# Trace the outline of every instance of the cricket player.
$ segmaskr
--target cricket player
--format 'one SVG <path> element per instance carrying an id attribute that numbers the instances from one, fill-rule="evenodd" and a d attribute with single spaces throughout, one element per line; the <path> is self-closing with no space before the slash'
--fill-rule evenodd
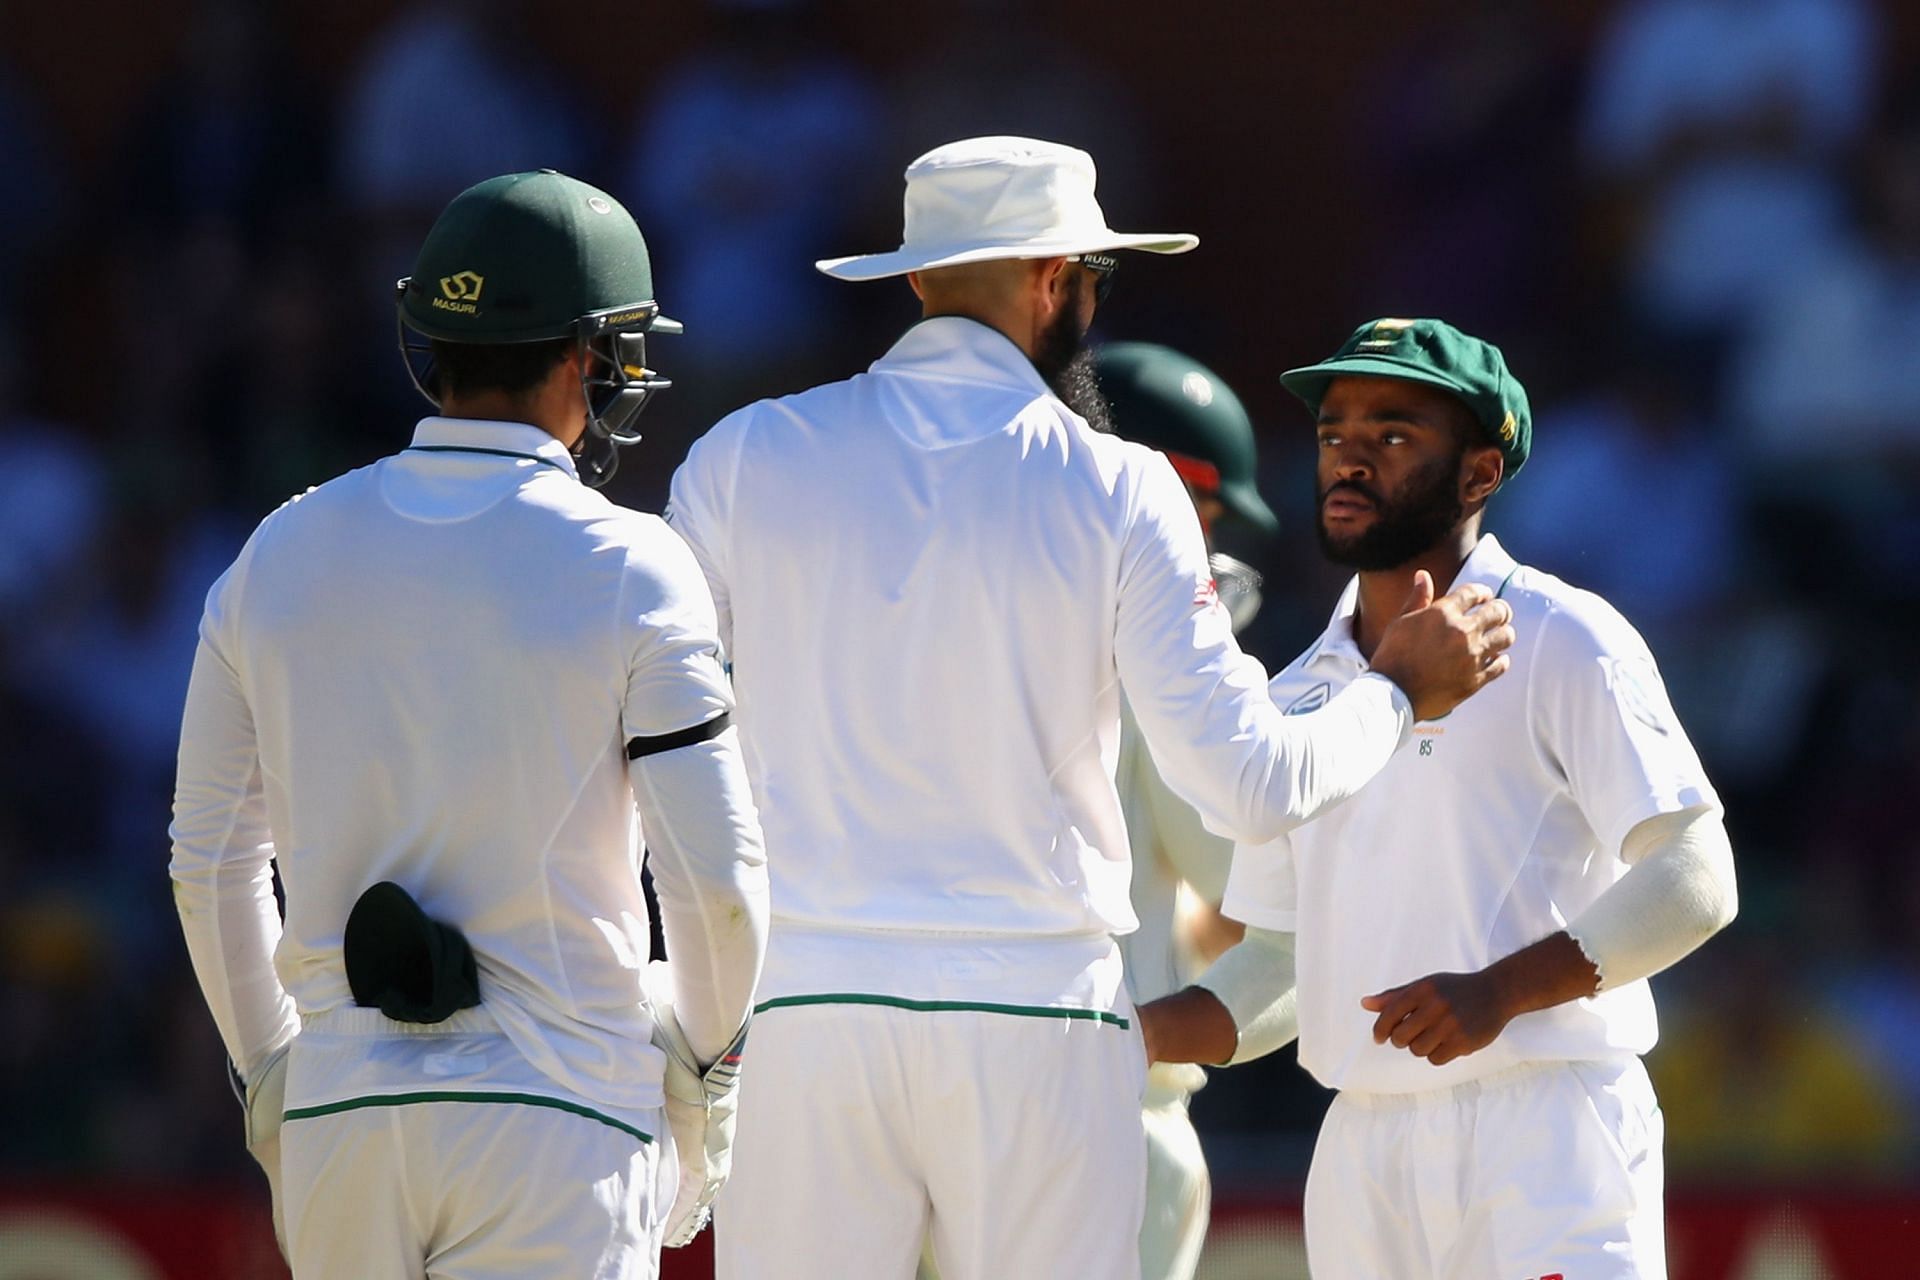
<path id="1" fill-rule="evenodd" d="M 1121 686 L 1168 782 L 1226 832 L 1264 841 L 1358 790 L 1402 744 L 1414 718 L 1446 711 L 1503 671 L 1508 611 L 1480 586 L 1436 602 L 1423 582 L 1383 642 L 1386 662 L 1314 717 L 1288 720 L 1265 697 L 1263 671 L 1235 647 L 1192 507 L 1171 465 L 1150 449 L 1096 433 L 1058 397 L 1122 249 L 1183 252 L 1193 236 L 1111 231 L 1094 197 L 1094 165 L 1083 151 L 1030 139 L 984 137 L 936 148 L 907 170 L 905 244 L 897 251 L 819 264 L 842 279 L 909 278 L 927 315 L 862 376 L 736 411 L 699 440 L 674 478 L 669 516 L 708 574 L 735 675 L 744 748 L 767 836 L 774 910 L 730 1186 L 719 1211 L 716 1253 L 721 1278 L 912 1277 L 926 1233 L 946 1279 L 1136 1276 L 1145 1162 L 1140 1110 L 1146 1067 L 1113 936 L 1133 929 L 1126 834 L 1114 783 Z"/>
<path id="2" fill-rule="evenodd" d="M 1657 1032 L 1648 979 L 1729 923 L 1737 907 L 1733 863 L 1717 797 L 1671 707 L 1652 656 L 1634 628 L 1602 599 L 1518 562 L 1481 526 L 1490 498 L 1527 460 L 1532 434 L 1527 398 L 1496 348 L 1434 319 L 1383 319 L 1361 326 L 1331 358 L 1281 378 L 1318 418 L 1318 536 L 1327 557 L 1357 570 L 1324 635 L 1272 682 L 1275 705 L 1295 715 L 1336 699 L 1368 672 L 1384 624 L 1413 576 L 1489 588 L 1515 611 L 1512 676 L 1447 717 L 1426 717 L 1372 785 L 1344 805 L 1271 841 L 1237 850 L 1224 907 L 1248 932 L 1197 984 L 1141 1010 L 1149 1050 L 1160 1062 L 1242 1062 L 1299 1036 L 1301 1064 L 1337 1094 L 1318 1139 L 1306 1192 L 1308 1261 L 1316 1280 L 1664 1277 L 1661 1118 L 1641 1061 Z"/>
<path id="3" fill-rule="evenodd" d="M 494 178 L 459 195 L 435 223 L 397 300 L 408 367 L 434 408 L 402 452 L 309 491 L 268 516 L 209 594 L 185 712 L 172 833 L 174 893 L 195 971 L 246 1093 L 249 1145 L 269 1173 L 297 1280 L 655 1276 L 661 1242 L 689 1239 L 723 1175 L 732 1078 L 764 948 L 767 892 L 762 842 L 739 750 L 712 601 L 693 557 L 657 518 L 618 508 L 584 485 L 606 477 L 660 379 L 644 367 L 647 334 L 679 330 L 658 313 L 646 245 L 629 214 L 602 191 L 549 170 Z M 636 836 L 651 851 L 674 992 L 643 990 L 650 934 Z M 285 924 L 275 906 L 274 869 L 285 889 Z"/>
<path id="4" fill-rule="evenodd" d="M 1154 447 L 1175 468 L 1196 508 L 1219 596 L 1237 634 L 1259 611 L 1261 575 L 1248 565 L 1213 548 L 1214 524 L 1229 521 L 1262 538 L 1279 527 L 1255 480 L 1256 448 L 1252 424 L 1238 397 L 1216 374 L 1188 356 L 1154 343 L 1105 343 L 1092 352 L 1102 415 L 1121 437 Z M 1137 1004 L 1178 990 L 1241 936 L 1241 926 L 1219 914 L 1234 843 L 1207 830 L 1199 814 L 1166 785 L 1123 699 L 1116 780 L 1133 864 L 1130 899 L 1139 927 L 1119 939 L 1129 999 Z M 1205 1072 L 1197 1065 L 1164 1063 L 1151 1066 L 1141 1114 L 1146 1141 L 1146 1189 L 1140 1239 L 1142 1280 L 1191 1280 L 1203 1248 L 1210 1212 L 1210 1178 L 1188 1110 L 1190 1095 L 1206 1084 Z M 934 1280 L 938 1270 L 923 1254 L 920 1280 Z"/>

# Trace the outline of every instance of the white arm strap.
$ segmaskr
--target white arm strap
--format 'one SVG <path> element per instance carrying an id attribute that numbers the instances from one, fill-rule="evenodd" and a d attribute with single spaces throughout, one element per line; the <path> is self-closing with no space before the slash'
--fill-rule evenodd
<path id="1" fill-rule="evenodd" d="M 1239 1036 L 1234 1053 L 1223 1065 L 1234 1065 L 1270 1054 L 1294 1040 L 1300 1033 L 1296 1000 L 1295 934 L 1248 927 L 1243 940 L 1228 950 L 1193 984 L 1212 992 L 1231 1016 Z"/>
<path id="2" fill-rule="evenodd" d="M 1687 955 L 1733 919 L 1738 908 L 1732 849 L 1719 811 L 1699 807 L 1649 818 L 1634 827 L 1624 841 L 1621 856 L 1631 869 L 1569 924 L 1566 930 L 1598 970 L 1602 991 L 1652 976 Z"/>

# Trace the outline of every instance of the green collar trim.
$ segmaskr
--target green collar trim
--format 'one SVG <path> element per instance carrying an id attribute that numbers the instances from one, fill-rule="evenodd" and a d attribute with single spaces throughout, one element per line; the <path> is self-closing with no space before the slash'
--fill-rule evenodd
<path id="1" fill-rule="evenodd" d="M 921 1012 L 963 1011 L 992 1013 L 1011 1016 L 1099 1022 L 1125 1029 L 1130 1027 L 1130 1021 L 1123 1016 L 1099 1010 L 965 1001 L 926 1001 L 862 993 L 823 993 L 783 997 L 767 1000 L 755 1006 L 756 1015 L 775 1008 L 828 1004 L 850 1004 L 895 1007 Z"/>
<path id="2" fill-rule="evenodd" d="M 598 1121 L 648 1144 L 654 1141 L 652 1136 L 639 1129 L 582 1104 L 538 1095 L 503 1092 L 423 1091 L 397 1094 L 360 1097 L 327 1104 L 289 1109 L 284 1113 L 284 1121 L 316 1118 L 368 1108 L 383 1108 L 424 1103 L 451 1102 L 524 1105 L 559 1110 Z"/>

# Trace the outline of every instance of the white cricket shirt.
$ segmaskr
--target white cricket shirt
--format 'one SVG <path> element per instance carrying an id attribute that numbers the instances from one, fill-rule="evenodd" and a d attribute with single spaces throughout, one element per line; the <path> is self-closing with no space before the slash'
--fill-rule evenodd
<path id="1" fill-rule="evenodd" d="M 1515 1019 L 1489 1047 L 1440 1067 L 1371 1038 L 1376 1015 L 1360 1007 L 1361 998 L 1440 971 L 1471 972 L 1562 929 L 1628 869 L 1618 856 L 1626 834 L 1644 818 L 1719 801 L 1673 712 L 1654 660 L 1637 631 L 1602 599 L 1514 561 L 1489 534 L 1476 547 L 1453 584 L 1485 583 L 1514 609 L 1511 671 L 1441 720 L 1417 724 L 1413 738 L 1364 792 L 1273 843 L 1237 849 L 1224 904 L 1226 914 L 1254 926 L 1295 933 L 1301 1062 L 1321 1083 L 1336 1089 L 1392 1093 L 1439 1089 L 1529 1061 L 1605 1059 L 1646 1052 L 1657 1038 L 1653 1001 L 1645 980 Z M 1358 579 L 1350 583 L 1321 639 L 1273 679 L 1272 698 L 1293 713 L 1318 705 L 1367 670 L 1352 635 Z"/>
<path id="2" fill-rule="evenodd" d="M 1126 1007 L 1112 935 L 1133 929 L 1127 840 L 1114 783 L 1121 681 L 1168 781 L 1225 831 L 1266 839 L 1370 778 L 1408 729 L 1404 696 L 1374 677 L 1311 726 L 1285 720 L 1265 697 L 1263 669 L 1235 646 L 1189 497 L 1164 456 L 1091 429 L 1053 396 L 1026 356 L 998 331 L 964 318 L 943 316 L 916 325 L 864 375 L 736 411 L 696 443 L 674 479 L 668 520 L 691 544 L 712 588 L 732 664 L 747 762 L 766 835 L 774 914 L 762 995 L 779 1003 L 839 994 L 1112 1011 Z"/>
<path id="3" fill-rule="evenodd" d="M 286 1098 L 290 1110 L 425 1088 L 536 1095 L 583 1105 L 629 1124 L 660 1103 L 661 1063 L 640 989 L 650 936 L 638 871 L 638 827 L 623 745 L 707 722 L 731 707 L 710 597 L 688 549 L 657 518 L 618 507 L 577 481 L 568 451 L 546 432 L 524 424 L 427 418 L 406 451 L 312 489 L 268 516 L 209 594 L 183 732 L 172 867 L 189 945 L 230 1052 L 246 1074 L 290 1033 L 296 1007 L 307 1059 L 327 1048 L 325 1070 L 294 1058 Z M 482 1003 L 438 1028 L 480 1036 L 424 1059 L 391 1037 L 406 1033 L 371 1009 L 355 1008 L 342 960 L 343 927 L 359 894 L 381 879 L 401 883 L 430 916 L 461 928 L 477 956 Z M 285 926 L 267 971 L 264 948 L 276 933 L 268 858 L 276 860 L 286 894 Z M 485 1050 L 497 1031 L 516 1052 Z M 250 889 L 252 914 L 230 910 Z"/>

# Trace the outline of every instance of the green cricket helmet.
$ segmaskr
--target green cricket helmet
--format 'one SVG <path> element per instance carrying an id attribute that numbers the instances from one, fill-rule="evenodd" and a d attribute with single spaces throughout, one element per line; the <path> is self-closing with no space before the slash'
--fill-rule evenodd
<path id="1" fill-rule="evenodd" d="M 1279 522 L 1258 491 L 1256 480 L 1256 446 L 1250 417 L 1236 394 L 1214 373 L 1190 357 L 1163 346 L 1138 341 L 1103 344 L 1093 353 L 1100 391 L 1109 404 L 1117 435 L 1162 451 L 1194 490 L 1218 498 L 1230 512 L 1262 535 L 1276 532 Z"/>
<path id="2" fill-rule="evenodd" d="M 396 285 L 400 346 L 414 385 L 437 410 L 429 339 L 452 343 L 513 344 L 572 338 L 580 352 L 589 424 L 574 452 L 583 482 L 598 488 L 615 474 L 619 447 L 641 439 L 633 424 L 653 394 L 672 384 L 645 365 L 645 338 L 648 333 L 678 334 L 683 326 L 658 312 L 646 242 L 628 211 L 605 192 L 551 169 L 497 176 L 461 192 L 442 213 L 422 245 L 412 274 Z"/>

